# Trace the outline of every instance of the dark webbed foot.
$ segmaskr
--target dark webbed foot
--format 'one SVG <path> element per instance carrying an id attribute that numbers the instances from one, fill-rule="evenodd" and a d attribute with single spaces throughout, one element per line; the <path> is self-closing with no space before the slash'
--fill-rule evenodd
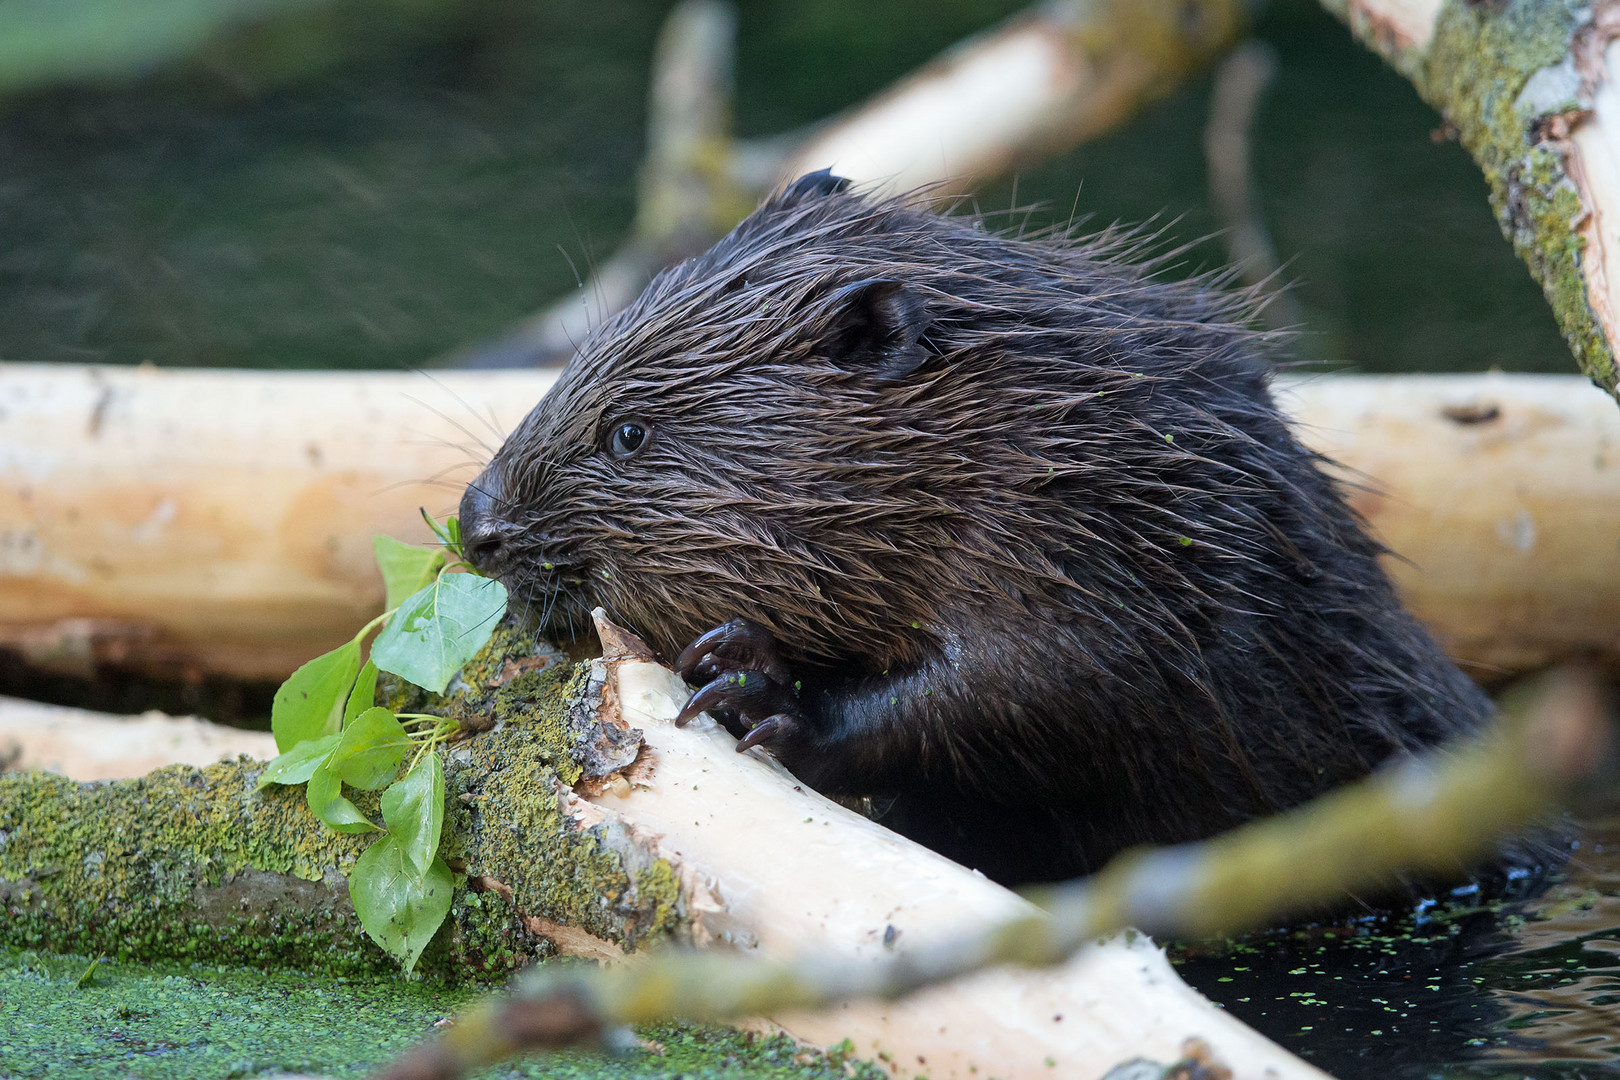
<path id="1" fill-rule="evenodd" d="M 675 665 L 687 683 L 699 686 L 676 717 L 676 725 L 684 725 L 701 712 L 709 713 L 739 739 L 738 752 L 756 745 L 779 746 L 799 731 L 801 714 L 795 684 L 785 663 L 780 659 L 772 633 L 760 624 L 741 618 L 732 620 L 700 636 L 682 652 Z"/>

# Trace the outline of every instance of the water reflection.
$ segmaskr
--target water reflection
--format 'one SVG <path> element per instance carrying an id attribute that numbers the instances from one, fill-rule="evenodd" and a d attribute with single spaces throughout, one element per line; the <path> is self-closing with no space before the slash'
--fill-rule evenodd
<path id="1" fill-rule="evenodd" d="M 1421 1077 L 1522 1076 L 1548 1080 L 1620 1075 L 1620 816 L 1587 825 L 1579 850 L 1561 879 L 1533 900 L 1401 915 L 1369 914 L 1340 922 L 1260 935 L 1218 947 L 1186 947 L 1172 951 L 1185 978 L 1236 1016 L 1342 1080 L 1414 1080 Z"/>
<path id="2" fill-rule="evenodd" d="M 1605 1062 L 1620 1068 L 1620 818 L 1589 827 L 1566 880 L 1520 908 L 1525 921 L 1506 930 L 1504 947 L 1483 966 L 1492 993 L 1506 1013 L 1499 1027 L 1514 1034 L 1513 1041 L 1486 1054 L 1488 1061 L 1526 1063 L 1550 1060 Z"/>

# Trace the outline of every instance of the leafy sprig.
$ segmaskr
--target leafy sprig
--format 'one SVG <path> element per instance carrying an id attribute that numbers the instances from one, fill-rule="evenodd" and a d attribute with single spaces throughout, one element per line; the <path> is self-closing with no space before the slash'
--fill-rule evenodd
<path id="1" fill-rule="evenodd" d="M 459 670 L 485 645 L 506 611 L 506 588 L 462 562 L 459 523 L 453 516 L 442 525 L 423 513 L 442 546 L 418 547 L 378 535 L 373 548 L 386 588 L 385 610 L 345 644 L 304 664 L 277 690 L 272 707 L 272 731 L 280 753 L 262 772 L 257 786 L 305 784 L 309 809 L 325 826 L 340 832 L 381 834 L 359 857 L 348 879 L 351 899 L 365 932 L 409 971 L 449 912 L 454 876 L 438 854 L 444 822 L 444 770 L 438 747 L 460 732 L 456 720 L 424 714 L 395 713 L 374 704 L 378 673 L 385 670 L 433 693 L 442 693 Z M 369 818 L 343 792 L 344 787 L 380 792 L 381 826 Z M 377 630 L 368 658 L 362 664 L 362 645 Z"/>

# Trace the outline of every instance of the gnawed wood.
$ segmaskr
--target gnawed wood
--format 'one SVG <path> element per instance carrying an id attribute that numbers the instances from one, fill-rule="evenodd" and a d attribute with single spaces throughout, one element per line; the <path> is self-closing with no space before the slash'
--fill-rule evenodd
<path id="1" fill-rule="evenodd" d="M 688 904 L 691 940 L 782 959 L 812 953 L 869 961 L 965 935 L 1033 909 L 1012 893 L 808 790 L 761 751 L 735 754 L 735 740 L 705 715 L 683 729 L 671 723 L 689 693 L 677 675 L 634 650 L 618 651 L 608 639 L 609 666 L 623 718 L 642 732 L 647 748 L 627 790 L 603 792 L 590 800 L 654 840 L 654 848 L 705 901 Z M 1089 946 L 1057 970 L 994 970 L 893 1003 L 855 1002 L 824 1012 L 772 1016 L 788 1033 L 817 1046 L 851 1039 L 859 1056 L 885 1064 L 897 1078 L 927 1073 L 940 1080 L 1043 1080 L 1052 1076 L 1097 1077 L 1132 1057 L 1175 1062 L 1189 1039 L 1201 1039 L 1237 1077 L 1318 1077 L 1322 1075 L 1230 1017 L 1180 981 L 1157 946 L 1138 934 Z"/>
<path id="2" fill-rule="evenodd" d="M 629 638 L 604 628 L 607 657 L 567 681 L 568 692 L 532 715 L 515 716 L 496 699 L 472 699 L 506 719 L 450 753 L 447 783 L 452 833 L 445 855 L 467 871 L 448 922 L 423 959 L 427 971 L 460 977 L 498 974 L 511 964 L 555 949 L 614 963 L 653 942 L 670 939 L 782 959 L 809 950 L 862 963 L 891 957 L 1034 911 L 1016 895 L 808 790 L 761 753 L 736 754 L 735 740 L 705 716 L 682 729 L 671 723 L 687 693 L 681 681 Z M 252 791 L 256 767 L 238 763 L 193 770 L 172 767 L 140 780 L 80 786 L 58 778 L 0 778 L 0 905 L 0 941 L 149 958 L 168 955 L 327 967 L 341 972 L 387 968 L 378 950 L 361 940 L 342 880 L 365 838 L 322 833 L 295 790 Z M 826 1012 L 773 1017 L 785 1030 L 813 1044 L 851 1043 L 904 1078 L 922 1067 L 943 1080 L 1042 1080 L 1055 1074 L 1096 1078 L 1126 1059 L 1178 1060 L 1191 1039 L 1239 1077 L 1316 1080 L 1322 1075 L 1231 1018 L 1181 983 L 1158 948 L 1138 934 L 1095 944 L 1055 971 L 990 971 L 896 1005 L 850 1004 Z M 578 762 L 557 761 L 556 748 L 595 723 L 637 731 L 644 748 L 617 783 L 585 783 Z M 169 926 L 174 932 L 136 933 L 138 926 Z"/>
<path id="3" fill-rule="evenodd" d="M 101 665 L 179 676 L 210 671 L 251 678 L 280 679 L 302 662 L 338 644 L 380 610 L 382 591 L 370 547 L 373 533 L 431 543 L 417 508 L 453 512 L 463 484 L 550 381 L 529 373 L 484 377 L 170 370 L 0 364 L 0 644 L 40 667 L 85 673 Z"/>
<path id="4" fill-rule="evenodd" d="M 1278 397 L 1308 444 L 1345 465 L 1354 503 L 1397 557 L 1384 561 L 1406 602 L 1476 679 L 1490 683 L 1564 659 L 1594 657 L 1620 668 L 1620 411 L 1609 398 L 1577 377 L 1492 375 L 1329 378 L 1288 384 Z"/>

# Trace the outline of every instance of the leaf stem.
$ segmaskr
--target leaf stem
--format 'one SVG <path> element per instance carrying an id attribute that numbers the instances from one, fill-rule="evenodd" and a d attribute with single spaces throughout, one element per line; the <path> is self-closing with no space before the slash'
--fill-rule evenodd
<path id="1" fill-rule="evenodd" d="M 383 612 L 365 624 L 354 636 L 352 640 L 357 644 L 376 628 L 385 622 L 397 612 L 398 608 L 396 607 Z"/>

